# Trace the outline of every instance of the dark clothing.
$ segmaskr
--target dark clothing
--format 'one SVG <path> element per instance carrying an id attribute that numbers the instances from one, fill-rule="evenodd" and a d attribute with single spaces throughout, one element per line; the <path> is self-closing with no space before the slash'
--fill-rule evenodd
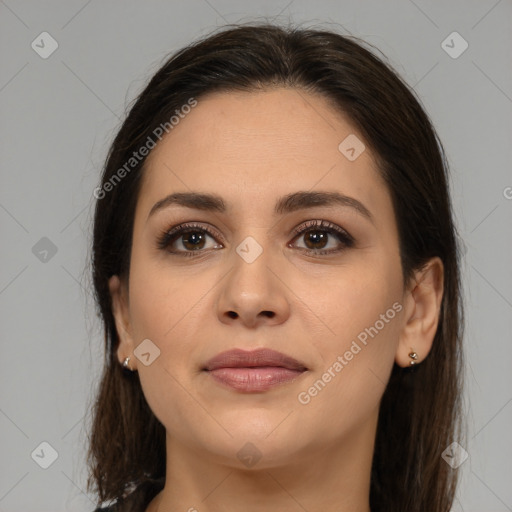
<path id="1" fill-rule="evenodd" d="M 165 477 L 162 477 L 155 480 L 149 479 L 140 484 L 135 488 L 131 490 L 129 494 L 123 498 L 119 498 L 115 503 L 98 508 L 95 509 L 94 512 L 144 512 L 154 497 L 163 489 Z"/>

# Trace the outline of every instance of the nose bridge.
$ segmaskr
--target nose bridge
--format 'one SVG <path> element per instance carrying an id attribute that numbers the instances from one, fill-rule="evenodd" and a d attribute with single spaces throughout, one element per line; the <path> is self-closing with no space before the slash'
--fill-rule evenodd
<path id="1" fill-rule="evenodd" d="M 271 250 L 272 245 L 264 229 L 260 229 L 245 237 L 233 250 L 232 259 L 233 267 L 227 278 L 219 302 L 219 316 L 223 319 L 239 318 L 248 325 L 253 325 L 261 318 L 272 318 L 277 322 L 282 321 L 286 314 L 288 306 L 284 291 L 272 268 L 272 261 L 276 260 Z"/>
<path id="2" fill-rule="evenodd" d="M 240 290 L 237 292 L 242 294 L 246 297 L 261 295 L 267 292 L 266 288 L 270 286 L 269 279 L 272 273 L 269 268 L 271 261 L 271 252 L 270 245 L 263 230 L 259 230 L 260 234 L 254 233 L 245 237 L 235 248 L 233 256 L 233 260 L 234 270 L 232 274 L 232 280 Z"/>

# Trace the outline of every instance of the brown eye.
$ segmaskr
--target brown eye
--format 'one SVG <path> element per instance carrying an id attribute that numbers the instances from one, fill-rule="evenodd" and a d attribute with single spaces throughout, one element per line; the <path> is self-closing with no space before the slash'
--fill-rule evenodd
<path id="1" fill-rule="evenodd" d="M 314 230 L 310 230 L 304 235 L 304 239 L 308 249 L 324 249 L 326 245 L 329 240 L 330 234 L 324 231 Z"/>
<path id="2" fill-rule="evenodd" d="M 195 252 L 203 252 L 209 249 L 221 248 L 223 245 L 214 245 L 206 248 L 207 239 L 210 238 L 215 242 L 215 234 L 206 228 L 194 225 L 181 225 L 161 234 L 157 244 L 159 249 L 166 250 L 173 254 L 189 256 L 193 256 Z"/>
<path id="3" fill-rule="evenodd" d="M 204 248 L 205 238 L 207 235 L 197 231 L 189 232 L 181 235 L 182 241 L 183 246 L 188 250 L 196 250 Z"/>
<path id="4" fill-rule="evenodd" d="M 298 247 L 308 252 L 321 255 L 324 254 L 330 254 L 339 252 L 354 245 L 354 240 L 352 236 L 347 233 L 344 229 L 325 221 L 314 221 L 304 224 L 295 231 L 296 235 L 295 239 L 303 239 L 305 247 Z M 326 249 L 329 243 L 334 243 L 334 246 Z M 339 242 L 331 241 L 333 238 Z"/>

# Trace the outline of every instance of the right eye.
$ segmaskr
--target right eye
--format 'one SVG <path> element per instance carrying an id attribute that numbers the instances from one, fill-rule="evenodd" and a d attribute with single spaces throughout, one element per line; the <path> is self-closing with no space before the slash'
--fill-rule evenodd
<path id="1" fill-rule="evenodd" d="M 213 238 L 218 235 L 211 230 L 198 224 L 182 224 L 169 230 L 165 230 L 160 236 L 157 244 L 159 249 L 164 250 L 172 254 L 183 256 L 197 256 L 193 253 L 200 253 L 204 251 L 207 238 Z M 215 245 L 207 249 L 213 249 L 222 248 L 222 245 Z M 176 243 L 180 244 L 184 250 L 180 250 L 175 247 Z"/>

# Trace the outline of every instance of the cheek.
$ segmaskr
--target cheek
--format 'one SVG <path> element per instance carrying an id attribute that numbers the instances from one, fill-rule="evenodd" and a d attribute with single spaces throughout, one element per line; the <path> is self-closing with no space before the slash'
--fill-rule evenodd
<path id="1" fill-rule="evenodd" d="M 187 275 L 177 269 L 172 269 L 169 264 L 165 265 L 150 263 L 138 265 L 134 260 L 133 271 L 130 277 L 130 313 L 134 334 L 139 338 L 154 338 L 155 343 L 167 343 L 167 340 L 175 338 L 183 324 L 193 322 L 197 314 L 196 310 L 200 305 L 201 298 L 214 283 L 209 284 L 206 276 L 192 275 Z"/>
<path id="2" fill-rule="evenodd" d="M 311 411 L 320 414 L 328 414 L 333 404 L 342 411 L 364 415 L 376 407 L 382 395 L 393 365 L 401 324 L 401 278 L 399 266 L 384 257 L 378 263 L 351 267 L 350 272 L 340 272 L 337 278 L 329 281 L 337 283 L 322 294 L 317 291 L 311 298 L 312 308 L 319 312 L 324 326 L 322 335 L 316 336 L 314 341 L 319 363 L 304 389 L 307 395 L 301 403 L 310 399 Z"/>
<path id="3" fill-rule="evenodd" d="M 138 266 L 134 260 L 130 284 L 130 313 L 135 345 L 146 339 L 151 340 L 158 348 L 158 356 L 149 366 L 138 363 L 138 371 L 144 396 L 154 414 L 167 429 L 174 432 L 181 431 L 183 437 L 189 434 L 183 431 L 183 418 L 187 418 L 186 423 L 201 424 L 205 422 L 204 411 L 191 396 L 189 382 L 192 365 L 187 363 L 194 360 L 193 354 L 197 339 L 190 331 L 190 326 L 197 326 L 200 321 L 197 316 L 201 304 L 200 300 L 206 290 L 199 283 L 198 277 L 190 276 L 186 277 L 178 272 L 148 264 Z"/>
<path id="4" fill-rule="evenodd" d="M 396 313 L 396 308 L 392 310 L 392 305 L 401 299 L 401 278 L 398 267 L 384 256 L 378 261 L 364 261 L 346 268 L 338 269 L 328 275 L 317 277 L 317 281 L 305 280 L 298 295 L 307 298 L 304 302 L 317 314 L 317 322 L 324 335 L 316 338 L 317 343 L 322 343 L 317 347 L 324 353 L 336 353 L 349 348 L 352 340 L 356 339 L 359 334 L 376 323 L 379 331 L 396 334 L 398 325 Z"/>

